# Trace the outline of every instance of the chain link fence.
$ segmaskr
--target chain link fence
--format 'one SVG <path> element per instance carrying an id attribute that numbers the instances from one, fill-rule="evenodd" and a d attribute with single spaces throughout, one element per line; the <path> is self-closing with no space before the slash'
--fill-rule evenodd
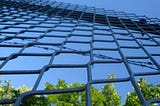
<path id="1" fill-rule="evenodd" d="M 71 92 L 77 92 L 86 91 L 86 105 L 89 106 L 92 104 L 90 90 L 91 86 L 100 84 L 109 83 L 130 83 L 129 89 L 134 88 L 141 102 L 144 106 L 160 102 L 159 98 L 150 100 L 146 100 L 137 83 L 137 79 L 141 77 L 150 78 L 153 80 L 159 81 L 160 71 L 160 19 L 156 18 L 149 18 L 145 16 L 138 16 L 134 14 L 128 14 L 124 12 L 117 12 L 113 10 L 105 10 L 101 8 L 89 7 L 78 5 L 72 5 L 67 3 L 43 0 L 0 0 L 1 4 L 0 5 L 0 75 L 2 79 L 11 80 L 15 86 L 22 86 L 24 84 L 29 84 L 33 90 L 22 94 L 17 99 L 10 99 L 0 100 L 0 104 L 4 104 L 13 103 L 17 106 L 22 102 L 22 100 L 31 95 L 40 95 L 55 94 Z M 85 86 L 81 88 L 77 88 L 47 91 L 42 89 L 44 87 L 44 83 L 61 77 L 67 80 L 68 77 L 73 82 L 81 82 L 85 83 Z M 115 74 L 116 78 L 111 80 L 106 78 L 111 74 Z M 18 80 L 24 80 L 18 85 Z M 123 90 L 128 85 L 122 87 Z"/>

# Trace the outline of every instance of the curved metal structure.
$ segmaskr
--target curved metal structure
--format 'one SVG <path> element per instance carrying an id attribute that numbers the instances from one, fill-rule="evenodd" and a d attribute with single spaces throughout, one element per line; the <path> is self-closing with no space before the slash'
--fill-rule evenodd
<path id="1" fill-rule="evenodd" d="M 160 75 L 160 19 L 156 18 L 149 18 L 145 16 L 138 16 L 134 14 L 128 14 L 124 12 L 117 12 L 113 10 L 105 10 L 101 8 L 88 7 L 53 1 L 41 0 L 0 0 L 0 54 L 0 76 L 5 79 L 9 79 L 18 82 L 18 76 L 22 76 L 31 80 L 23 79 L 25 83 L 32 82 L 32 90 L 22 94 L 17 98 L 2 100 L 0 100 L 0 104 L 6 104 L 13 103 L 17 106 L 22 102 L 22 100 L 31 95 L 40 95 L 55 94 L 71 92 L 77 92 L 86 91 L 86 105 L 89 106 L 92 104 L 90 87 L 97 84 L 112 83 L 121 83 L 126 82 L 131 84 L 130 89 L 134 88 L 141 102 L 144 106 L 148 106 L 152 103 L 160 103 L 160 97 L 152 100 L 146 100 L 137 83 L 137 79 L 140 77 L 152 77 L 152 80 L 160 80 L 156 77 Z M 75 74 L 80 74 L 80 81 L 84 82 L 86 85 L 81 88 L 55 90 L 47 91 L 42 89 L 41 82 L 48 82 L 50 77 L 56 78 L 62 76 L 67 76 L 76 82 L 76 78 L 79 76 Z M 109 74 L 115 74 L 116 78 L 112 80 L 106 79 Z M 70 74 L 66 74 L 67 70 L 70 70 Z M 58 70 L 62 72 L 53 73 Z M 23 76 L 33 76 L 31 77 L 25 77 Z M 63 73 L 61 75 L 57 73 Z M 14 82 L 16 87 L 16 82 Z"/>

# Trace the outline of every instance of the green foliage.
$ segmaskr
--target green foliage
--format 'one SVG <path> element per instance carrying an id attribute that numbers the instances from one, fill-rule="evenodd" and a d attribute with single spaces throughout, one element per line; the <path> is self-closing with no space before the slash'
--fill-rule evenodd
<path id="1" fill-rule="evenodd" d="M 91 87 L 91 95 L 92 105 L 95 106 L 120 106 L 120 97 L 114 88 L 114 84 L 110 83 L 111 84 L 107 84 L 103 87 L 101 92 L 97 89 L 93 87 Z M 50 95 L 46 98 L 48 98 L 50 104 L 56 104 L 58 106 L 85 106 L 86 102 L 85 99 L 86 97 L 85 92 L 75 92 L 73 93 L 58 94 Z M 67 85 L 65 81 L 63 80 L 58 80 L 58 84 L 56 85 L 52 85 L 48 83 L 46 83 L 46 90 L 62 89 L 67 88 L 79 88 L 85 86 L 85 84 L 75 83 L 74 83 L 71 85 Z M 114 79 L 114 75 L 110 75 L 109 78 L 110 79 Z"/>
<path id="2" fill-rule="evenodd" d="M 43 96 L 37 96 L 39 95 L 35 96 L 32 96 L 28 98 L 24 101 L 22 102 L 20 106 L 49 106 L 48 100 Z"/>
<path id="3" fill-rule="evenodd" d="M 106 106 L 120 106 L 120 98 L 121 98 L 118 94 L 116 90 L 115 91 L 114 86 L 111 82 L 110 84 L 108 84 L 103 87 L 103 91 L 101 92 L 105 95 L 106 99 Z"/>
<path id="4" fill-rule="evenodd" d="M 103 88 L 102 93 L 105 95 L 106 99 L 106 104 L 104 105 L 109 106 L 120 106 L 121 101 L 120 103 L 121 96 L 120 98 L 120 96 L 114 88 L 114 84 L 112 83 L 108 83 L 110 84 L 106 84 Z M 112 74 L 107 78 L 109 79 L 113 79 L 116 77 Z"/>
<path id="5" fill-rule="evenodd" d="M 3 82 L 0 78 L 0 98 L 1 100 L 8 99 L 12 99 L 16 98 L 21 94 L 27 91 L 29 91 L 32 89 L 25 86 L 23 86 L 19 88 L 15 89 L 12 85 L 10 81 L 5 81 Z M 41 96 L 34 96 L 30 97 L 26 100 L 22 102 L 20 106 L 47 106 L 48 104 L 48 103 L 47 99 Z M 13 106 L 13 104 L 7 104 L 5 105 L 0 105 L 1 106 Z"/>
<path id="6" fill-rule="evenodd" d="M 45 96 L 41 96 L 37 95 L 32 96 L 23 101 L 20 106 L 49 106 L 52 104 L 56 104 L 56 106 L 85 106 L 86 104 L 86 92 L 84 91 L 80 92 L 67 93 L 57 94 L 53 94 Z M 90 89 L 91 90 L 91 94 L 92 106 L 119 106 L 121 105 L 120 101 L 121 97 L 120 96 L 115 89 L 113 83 L 108 83 L 103 86 L 101 90 L 99 90 L 92 86 Z M 29 91 L 32 89 L 25 86 L 15 89 L 12 85 L 10 81 L 5 81 L 3 82 L 0 78 L 0 99 L 11 99 L 16 98 L 21 94 L 27 91 Z M 137 83 L 140 89 L 144 95 L 145 99 L 147 100 L 155 98 L 160 98 L 160 84 L 147 84 L 145 79 L 144 78 L 140 78 Z M 57 84 L 55 85 L 48 83 L 45 84 L 45 90 L 52 90 L 70 88 L 78 88 L 83 87 L 86 85 L 82 83 L 74 83 L 70 85 L 69 85 L 63 80 L 59 79 Z M 141 106 L 141 104 L 139 99 L 135 91 L 128 93 L 125 104 L 122 106 Z M 114 79 L 114 75 L 113 74 L 108 77 L 110 79 Z M 5 104 L 7 105 L 2 105 L 5 106 L 14 106 L 11 104 Z M 153 106 L 155 106 L 155 104 L 150 105 Z"/>
<path id="7" fill-rule="evenodd" d="M 11 81 L 5 81 L 4 80 L 4 84 L 1 83 L 3 83 L 1 80 L 0 82 L 1 86 L 0 87 L 0 99 L 11 99 L 17 97 L 19 95 L 19 91 L 14 89 L 10 82 Z"/>
<path id="8" fill-rule="evenodd" d="M 158 85 L 154 84 L 148 84 L 146 83 L 146 79 L 142 78 L 141 77 L 138 81 L 138 85 L 146 100 L 157 98 L 160 98 L 160 84 L 156 84 Z M 126 100 L 126 102 L 124 106 L 141 106 L 140 100 L 139 100 L 137 95 L 134 89 L 134 92 L 128 93 Z M 155 106 L 155 104 L 151 105 L 154 106 Z"/>
<path id="9" fill-rule="evenodd" d="M 85 106 L 85 93 L 83 92 L 75 92 L 73 93 L 54 94 L 52 95 L 47 96 L 47 97 L 49 104 L 56 104 L 58 106 Z M 51 85 L 50 83 L 46 83 L 45 87 L 46 85 L 46 88 L 44 89 L 49 90 L 61 89 L 68 88 L 77 88 L 85 86 L 83 85 L 85 84 L 75 83 L 71 85 L 67 85 L 65 81 L 60 79 L 59 78 L 58 83 L 57 85 Z"/>

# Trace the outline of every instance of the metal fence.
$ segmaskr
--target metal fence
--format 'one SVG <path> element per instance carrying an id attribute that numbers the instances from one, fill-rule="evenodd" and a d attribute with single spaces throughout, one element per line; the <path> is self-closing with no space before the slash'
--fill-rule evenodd
<path id="1" fill-rule="evenodd" d="M 144 106 L 160 102 L 159 98 L 150 100 L 146 100 L 137 83 L 137 79 L 141 77 L 152 77 L 152 81 L 154 80 L 159 81 L 158 77 L 160 76 L 160 19 L 156 18 L 149 18 L 145 16 L 138 16 L 134 14 L 129 14 L 122 12 L 117 12 L 113 10 L 105 10 L 101 8 L 89 7 L 53 1 L 37 0 L 0 0 L 1 4 L 0 5 L 0 74 L 2 78 L 10 80 L 16 83 L 20 83 L 17 81 L 23 79 L 22 85 L 27 82 L 32 83 L 32 90 L 22 94 L 17 99 L 12 99 L 0 100 L 1 104 L 15 103 L 15 106 L 19 105 L 24 98 L 29 95 L 41 95 L 86 91 L 86 106 L 92 106 L 90 87 L 97 84 L 110 83 L 120 83 L 127 82 L 131 83 L 131 89 L 134 88 L 141 102 Z M 73 80 L 76 82 L 83 82 L 87 85 L 81 88 L 66 89 L 45 91 L 46 90 L 41 90 L 42 86 L 40 86 L 41 82 L 47 82 L 50 75 L 53 77 L 69 76 Z M 116 78 L 111 80 L 106 78 L 111 73 L 115 74 Z M 52 74 L 46 72 L 58 70 L 62 71 Z M 68 69 L 72 72 L 65 74 L 69 71 L 62 72 Z M 75 80 L 80 76 L 75 74 L 81 74 L 79 80 Z M 76 69 L 77 73 L 73 74 Z M 21 79 L 17 79 L 19 75 Z M 33 76 L 31 77 L 25 77 L 23 76 Z M 31 79 L 24 79 L 22 77 Z M 56 73 L 61 73 L 61 75 Z"/>

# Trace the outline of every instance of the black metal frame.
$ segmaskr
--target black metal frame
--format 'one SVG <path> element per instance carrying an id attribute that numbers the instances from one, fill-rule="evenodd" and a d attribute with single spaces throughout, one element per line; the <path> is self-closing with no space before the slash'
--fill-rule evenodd
<path id="1" fill-rule="evenodd" d="M 91 8 L 84 6 L 75 5 L 67 4 L 61 2 L 49 1 L 45 0 L 37 1 L 33 0 L 28 2 L 24 0 L 20 1 L 16 0 L 0 0 L 1 4 L 0 13 L 0 47 L 11 48 L 21 48 L 18 52 L 11 53 L 8 57 L 4 57 L 0 56 L 0 61 L 3 61 L 0 65 L 0 72 L 1 76 L 6 75 L 33 74 L 37 74 L 39 75 L 33 87 L 32 91 L 26 92 L 20 95 L 17 99 L 5 100 L 0 100 L 0 104 L 15 103 L 15 106 L 18 106 L 25 97 L 31 95 L 58 94 L 58 93 L 77 92 L 86 91 L 86 105 L 91 106 L 90 88 L 93 84 L 117 82 L 131 82 L 133 86 L 136 91 L 141 102 L 145 106 L 146 106 L 152 103 L 159 103 L 160 99 L 159 98 L 151 100 L 145 100 L 144 96 L 139 88 L 135 79 L 136 76 L 141 76 L 160 75 L 160 63 L 154 59 L 154 56 L 160 57 L 159 53 L 152 54 L 144 47 L 155 47 L 160 48 L 160 19 L 156 18 L 148 18 L 145 16 L 138 16 L 134 14 L 127 14 L 123 12 L 116 12 L 112 10 L 107 10 L 95 8 Z M 41 80 L 44 73 L 51 68 L 87 68 L 87 76 L 88 80 L 85 86 L 81 88 L 77 88 L 45 91 L 47 90 L 36 90 Z M 91 67 L 95 64 L 103 64 L 118 63 L 124 63 L 128 73 L 130 77 L 110 79 L 105 79 L 93 80 Z M 50 57 L 49 63 L 42 68 L 37 70 L 3 70 L 3 67 L 11 60 L 18 58 L 20 56 L 33 56 Z M 62 53 L 67 54 L 77 54 L 89 57 L 89 61 L 85 63 L 81 64 L 53 64 L 54 58 Z M 51 48 L 42 46 L 52 46 L 60 48 L 51 53 L 25 53 L 23 52 L 26 48 L 31 47 L 35 47 L 47 50 L 54 50 Z M 71 48 L 68 48 L 64 46 L 66 43 L 81 44 L 88 44 L 90 48 L 89 50 L 79 50 Z M 130 68 L 130 64 L 134 64 L 140 66 L 146 67 L 155 70 L 154 72 L 140 72 L 136 73 Z M 141 50 L 144 52 L 145 56 L 126 56 L 122 49 Z M 121 58 L 116 58 L 101 54 L 97 54 L 92 51 L 96 50 L 113 51 L 117 51 Z M 45 37 L 56 38 L 60 38 L 65 39 L 61 42 L 56 43 L 54 42 L 44 42 L 46 43 L 39 42 L 40 39 Z M 114 47 L 95 47 L 94 44 L 95 42 L 104 43 L 110 43 L 116 46 Z M 83 41 L 69 40 L 69 38 L 74 36 L 77 37 L 85 37 L 86 39 L 90 38 L 90 41 Z M 113 39 L 107 39 L 101 40 L 95 39 L 95 35 L 108 37 L 110 37 Z M 129 42 L 133 42 L 137 45 L 132 46 L 128 45 L 121 45 L 120 41 Z M 51 32 L 63 32 L 67 34 L 61 35 L 53 35 L 47 34 Z M 22 36 L 20 35 L 27 32 L 31 34 L 38 33 L 40 35 Z M 23 41 L 29 41 L 26 43 L 11 41 L 14 39 L 19 39 Z M 150 62 L 147 63 L 138 61 L 140 59 L 148 59 Z M 87 28 L 77 29 L 76 26 L 89 27 Z M 153 43 L 143 43 L 143 39 L 151 42 Z M 105 60 L 95 60 L 94 57 L 100 58 Z M 80 31 L 84 35 L 79 35 L 76 31 Z M 54 29 L 58 27 L 62 27 L 65 29 Z M 108 28 L 100 28 L 96 26 L 104 27 Z M 152 64 L 155 67 L 148 66 Z M 43 26 L 39 24 L 47 24 Z M 89 34 L 84 33 L 89 31 Z M 103 31 L 101 33 L 97 31 Z M 137 59 L 135 62 L 134 59 Z"/>

